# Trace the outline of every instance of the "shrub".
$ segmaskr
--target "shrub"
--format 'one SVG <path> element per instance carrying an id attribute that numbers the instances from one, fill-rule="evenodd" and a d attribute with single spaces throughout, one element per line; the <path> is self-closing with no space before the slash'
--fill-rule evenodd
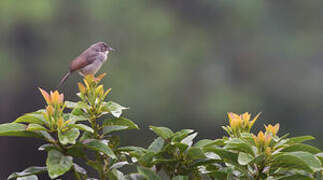
<path id="1" fill-rule="evenodd" d="M 0 125 L 0 136 L 18 136 L 40 138 L 47 142 L 39 147 L 39 151 L 47 151 L 46 167 L 30 167 L 20 172 L 12 173 L 7 179 L 32 180 L 38 180 L 37 174 L 47 173 L 51 179 L 57 178 L 70 171 L 74 172 L 75 179 L 80 180 L 108 179 L 112 180 L 125 179 L 135 180 L 140 179 L 154 180 L 165 179 L 180 180 L 197 179 L 237 179 L 256 180 L 260 179 L 273 180 L 280 180 L 299 179 L 304 180 L 323 179 L 322 171 L 323 155 L 322 150 L 302 142 L 315 139 L 311 136 L 293 137 L 289 138 L 288 135 L 278 136 L 279 124 L 265 126 L 265 131 L 259 131 L 256 136 L 250 130 L 260 114 L 252 118 L 248 112 L 240 115 L 233 113 L 228 113 L 229 125 L 222 127 L 229 135 L 219 139 L 204 139 L 194 143 L 194 139 L 198 134 L 191 129 L 185 129 L 175 132 L 166 127 L 149 126 L 158 137 L 146 148 L 134 146 L 119 146 L 120 138 L 113 132 L 134 129 L 139 129 L 137 124 L 122 116 L 122 111 L 129 109 L 112 101 L 105 101 L 111 89 L 105 90 L 100 82 L 104 74 L 97 77 L 91 76 L 85 76 L 83 83 L 78 83 L 80 100 L 78 102 L 64 101 L 64 95 L 56 91 L 48 93 L 42 89 L 39 89 L 46 102 L 46 108 L 21 116 L 13 122 Z M 123 166 L 134 166 L 136 171 L 129 174 L 122 173 Z M 88 177 L 87 172 L 88 167 L 93 169 L 98 173 L 96 178 Z"/>

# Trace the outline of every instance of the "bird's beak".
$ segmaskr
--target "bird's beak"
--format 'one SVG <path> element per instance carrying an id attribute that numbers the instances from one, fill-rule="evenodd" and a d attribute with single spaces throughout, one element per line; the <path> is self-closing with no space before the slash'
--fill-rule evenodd
<path id="1" fill-rule="evenodd" d="M 115 49 L 111 47 L 108 47 L 108 51 L 115 51 Z"/>

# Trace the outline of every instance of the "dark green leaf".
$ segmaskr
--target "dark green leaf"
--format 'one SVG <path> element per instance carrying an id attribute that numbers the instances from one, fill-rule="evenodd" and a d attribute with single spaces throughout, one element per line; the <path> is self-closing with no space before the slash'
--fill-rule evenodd
<path id="1" fill-rule="evenodd" d="M 59 131 L 58 133 L 58 137 L 61 144 L 62 143 L 63 145 L 70 144 L 75 144 L 76 142 L 76 140 L 80 134 L 80 131 L 76 128 L 72 128 L 64 132 Z"/>
<path id="2" fill-rule="evenodd" d="M 115 118 L 104 120 L 102 127 L 103 126 L 127 126 L 129 131 L 130 128 L 131 129 L 139 129 L 137 124 L 136 124 L 130 120 L 126 118 L 121 117 L 119 118 Z"/>
<path id="3" fill-rule="evenodd" d="M 69 171 L 73 164 L 72 159 L 74 159 L 70 156 L 65 156 L 60 152 L 56 150 L 52 150 L 48 152 L 48 156 L 46 162 L 46 163 L 48 170 L 49 176 L 53 179 L 64 174 L 68 171 Z"/>
<path id="4" fill-rule="evenodd" d="M 310 140 L 314 140 L 315 138 L 311 136 L 299 136 L 301 137 L 297 137 L 289 138 L 289 143 L 300 143 Z"/>
<path id="5" fill-rule="evenodd" d="M 191 129 L 184 129 L 182 130 L 181 130 L 175 133 L 174 134 L 172 138 L 172 142 L 179 142 L 185 138 L 186 137 L 193 132 L 195 131 Z"/>
<path id="6" fill-rule="evenodd" d="M 159 136 L 163 138 L 163 139 L 167 139 L 173 136 L 174 134 L 169 128 L 165 127 L 159 127 L 153 126 L 149 126 L 151 130 Z"/>
<path id="7" fill-rule="evenodd" d="M 238 161 L 238 154 L 236 153 L 219 148 L 214 147 L 212 146 L 213 147 L 208 147 L 202 148 L 207 152 L 214 152 L 216 154 L 225 162 L 237 165 L 238 164 L 237 159 Z"/>
<path id="8" fill-rule="evenodd" d="M 96 151 L 101 152 L 114 159 L 116 159 L 117 158 L 113 151 L 112 150 L 107 144 L 108 143 L 105 143 L 99 140 L 93 139 L 90 139 L 83 141 L 83 144 L 89 149 Z"/>
<path id="9" fill-rule="evenodd" d="M 148 150 L 156 153 L 162 150 L 164 144 L 164 140 L 160 137 L 159 137 L 155 139 L 148 148 Z"/>
<path id="10" fill-rule="evenodd" d="M 189 180 L 188 176 L 175 176 L 177 177 L 173 177 L 172 180 Z"/>
<path id="11" fill-rule="evenodd" d="M 304 170 L 311 173 L 320 169 L 321 167 L 321 162 L 316 157 L 311 154 L 307 152 L 284 152 L 286 153 L 281 153 L 273 157 L 272 167 L 277 168 L 281 167 L 284 168 L 292 168 Z"/>
<path id="12" fill-rule="evenodd" d="M 31 167 L 30 167 L 21 172 L 16 172 L 11 174 L 8 178 L 8 180 L 11 179 L 21 177 L 33 175 L 42 173 L 47 171 L 47 168 L 45 167 L 39 167 L 33 166 Z"/>
<path id="13" fill-rule="evenodd" d="M 139 167 L 138 165 L 137 169 L 139 173 L 140 174 L 146 177 L 147 179 L 148 180 L 161 180 L 161 179 L 155 172 L 148 168 L 143 167 Z"/>
<path id="14" fill-rule="evenodd" d="M 40 138 L 43 137 L 38 134 L 38 133 L 27 131 L 26 130 L 26 125 L 17 123 L 7 123 L 3 124 L 0 124 L 0 136 L 14 136 L 31 137 L 35 137 Z"/>
<path id="15" fill-rule="evenodd" d="M 246 142 L 242 140 L 237 138 L 232 138 L 234 139 L 231 139 L 227 141 L 225 147 L 223 148 L 230 150 L 232 150 L 240 152 L 244 152 L 249 154 L 254 155 L 254 153 L 251 145 Z"/>
<path id="16" fill-rule="evenodd" d="M 314 180 L 314 179 L 307 176 L 301 175 L 290 175 L 292 176 L 287 176 L 277 179 L 280 180 Z"/>
<path id="17" fill-rule="evenodd" d="M 195 143 L 193 147 L 196 147 L 201 148 L 205 146 L 211 145 L 215 142 L 212 140 L 208 139 L 205 139 L 201 140 L 196 143 Z"/>
<path id="18" fill-rule="evenodd" d="M 152 161 L 154 157 L 155 153 L 153 152 L 149 152 L 145 153 L 139 160 L 139 163 L 144 166 L 147 167 L 151 167 L 152 165 Z"/>
<path id="19" fill-rule="evenodd" d="M 189 159 L 194 160 L 206 158 L 205 154 L 203 152 L 200 148 L 192 147 L 193 148 L 189 148 L 187 152 L 187 156 Z"/>
<path id="20" fill-rule="evenodd" d="M 283 149 L 282 148 L 282 152 L 290 152 L 299 151 L 308 152 L 313 154 L 320 153 L 321 151 L 321 150 L 317 148 L 310 145 L 298 143 L 294 143 L 296 144 L 293 144 Z"/>

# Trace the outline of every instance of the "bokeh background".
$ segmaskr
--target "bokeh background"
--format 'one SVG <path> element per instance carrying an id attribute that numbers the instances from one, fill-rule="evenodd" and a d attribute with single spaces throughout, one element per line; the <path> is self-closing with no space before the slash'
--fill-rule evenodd
<path id="1" fill-rule="evenodd" d="M 109 73 L 104 80 L 105 86 L 113 89 L 110 99 L 132 108 L 124 115 L 140 125 L 141 131 L 132 131 L 122 135 L 123 144 L 134 144 L 146 146 L 156 137 L 148 130 L 148 125 L 167 126 L 174 130 L 185 128 L 193 128 L 199 132 L 199 138 L 218 138 L 225 134 L 220 125 L 227 123 L 226 112 L 263 112 L 253 131 L 263 128 L 263 123 L 281 123 L 281 135 L 287 132 L 294 136 L 310 134 L 318 138 L 311 143 L 323 149 L 322 117 L 323 97 L 323 1 L 309 0 L 289 0 L 281 1 L 247 0 L 242 1 L 230 0 L 94 0 L 73 1 L 57 0 L 35 0 L 31 1 L 3 0 L 0 3 L 0 123 L 11 122 L 20 115 L 42 108 L 45 103 L 42 99 L 37 87 L 52 91 L 66 71 L 71 60 L 91 44 L 100 41 L 105 41 L 118 50 L 110 55 L 109 60 L 100 71 Z M 0 179 L 6 179 L 11 172 L 21 170 L 32 165 L 44 165 L 47 154 L 36 150 L 42 142 L 34 139 L 7 137 L 0 137 Z M 78 100 L 76 83 L 82 79 L 76 74 L 67 81 L 62 90 L 68 100 Z"/>

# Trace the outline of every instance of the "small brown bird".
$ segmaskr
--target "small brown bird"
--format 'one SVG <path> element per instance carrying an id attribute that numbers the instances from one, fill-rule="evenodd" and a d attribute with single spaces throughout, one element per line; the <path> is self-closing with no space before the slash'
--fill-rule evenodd
<path id="1" fill-rule="evenodd" d="M 103 63 L 107 61 L 107 58 L 110 51 L 114 51 L 114 49 L 107 45 L 107 44 L 103 42 L 99 42 L 92 45 L 72 61 L 69 68 L 69 72 L 64 76 L 58 85 L 57 88 L 59 88 L 64 82 L 73 72 L 77 71 L 83 76 L 90 74 L 96 74 L 97 72 L 101 67 Z"/>

